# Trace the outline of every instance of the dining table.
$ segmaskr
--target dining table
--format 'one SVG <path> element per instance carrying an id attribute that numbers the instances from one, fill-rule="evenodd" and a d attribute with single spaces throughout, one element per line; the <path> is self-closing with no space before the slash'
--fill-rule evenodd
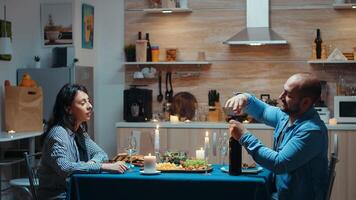
<path id="1" fill-rule="evenodd" d="M 212 170 L 207 176 L 205 173 L 181 172 L 164 172 L 148 175 L 142 174 L 141 168 L 136 167 L 122 174 L 112 173 L 82 174 L 84 173 L 72 174 L 67 184 L 67 199 L 75 200 L 100 199 L 151 199 L 158 200 L 162 199 L 166 200 L 177 199 L 199 199 L 208 200 L 229 199 L 258 200 L 270 199 L 271 191 L 272 175 L 269 170 L 263 169 L 259 172 L 255 174 L 242 174 L 237 176 L 233 176 L 221 170 L 222 165 L 212 165 Z"/>

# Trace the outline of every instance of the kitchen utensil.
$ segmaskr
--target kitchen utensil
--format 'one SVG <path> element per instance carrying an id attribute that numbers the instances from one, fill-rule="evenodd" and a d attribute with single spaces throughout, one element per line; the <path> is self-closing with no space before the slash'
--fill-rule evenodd
<path id="1" fill-rule="evenodd" d="M 208 97 L 208 102 L 209 106 L 215 106 L 215 102 L 219 102 L 219 93 L 215 90 L 209 90 Z"/>
<path id="2" fill-rule="evenodd" d="M 168 99 L 172 100 L 173 96 L 173 92 L 172 79 L 172 72 L 169 72 L 169 87 L 170 85 L 169 96 L 170 98 Z"/>
<path id="3" fill-rule="evenodd" d="M 165 95 L 165 100 L 167 100 L 168 102 L 169 98 L 168 83 L 169 76 L 169 72 L 166 72 L 166 78 L 165 82 L 166 86 L 165 84 L 166 88 Z"/>
<path id="4" fill-rule="evenodd" d="M 159 95 L 157 96 L 157 100 L 158 102 L 162 102 L 163 98 L 162 89 L 161 85 L 162 83 L 162 75 L 161 71 L 159 71 L 158 80 L 159 91 Z"/>
<path id="5" fill-rule="evenodd" d="M 171 78 L 172 76 L 172 72 L 167 72 L 166 75 L 166 87 L 165 98 L 168 102 L 172 102 L 173 93 L 172 82 Z M 170 87 L 170 89 L 167 88 Z M 168 85 L 169 83 L 169 87 Z"/>

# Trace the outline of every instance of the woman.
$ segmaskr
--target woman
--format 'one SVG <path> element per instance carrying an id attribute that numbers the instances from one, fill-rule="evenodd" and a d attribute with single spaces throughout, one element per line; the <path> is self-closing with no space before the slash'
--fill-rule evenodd
<path id="1" fill-rule="evenodd" d="M 92 106 L 85 87 L 77 84 L 66 84 L 61 89 L 57 95 L 52 115 L 44 135 L 41 165 L 38 173 L 39 179 L 39 186 L 38 195 L 40 199 L 66 199 L 66 180 L 71 174 L 76 172 L 89 173 L 98 173 L 102 171 L 108 171 L 112 172 L 123 173 L 127 168 L 123 162 L 109 163 L 102 163 L 108 160 L 107 154 L 95 143 L 90 138 L 87 133 L 87 126 L 86 122 L 90 119 L 92 112 Z"/>

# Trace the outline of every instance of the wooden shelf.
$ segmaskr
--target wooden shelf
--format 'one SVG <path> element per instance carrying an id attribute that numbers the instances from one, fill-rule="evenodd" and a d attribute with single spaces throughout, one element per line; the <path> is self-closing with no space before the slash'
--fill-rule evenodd
<path id="1" fill-rule="evenodd" d="M 356 3 L 347 3 L 341 4 L 337 3 L 339 4 L 333 4 L 334 9 L 356 9 Z"/>
<path id="2" fill-rule="evenodd" d="M 175 62 L 124 62 L 125 65 L 208 65 L 212 63 L 208 61 L 177 61 Z"/>
<path id="3" fill-rule="evenodd" d="M 151 9 L 143 9 L 144 13 L 151 14 L 160 13 L 164 14 L 175 13 L 188 13 L 192 12 L 192 9 L 186 8 L 153 8 Z"/>
<path id="4" fill-rule="evenodd" d="M 356 64 L 356 60 L 339 61 L 335 61 L 321 60 L 309 60 L 308 63 L 311 64 Z"/>

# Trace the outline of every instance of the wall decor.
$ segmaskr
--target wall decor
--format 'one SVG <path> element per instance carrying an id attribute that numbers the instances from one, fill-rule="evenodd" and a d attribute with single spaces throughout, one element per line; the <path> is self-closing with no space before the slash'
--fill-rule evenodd
<path id="1" fill-rule="evenodd" d="M 47 47 L 60 46 L 73 46 L 73 32 L 72 26 L 73 22 L 72 3 L 42 3 L 41 6 L 41 34 L 42 42 L 43 46 Z"/>
<path id="2" fill-rule="evenodd" d="M 82 4 L 82 48 L 89 49 L 93 49 L 94 35 L 94 6 L 87 4 Z"/>

